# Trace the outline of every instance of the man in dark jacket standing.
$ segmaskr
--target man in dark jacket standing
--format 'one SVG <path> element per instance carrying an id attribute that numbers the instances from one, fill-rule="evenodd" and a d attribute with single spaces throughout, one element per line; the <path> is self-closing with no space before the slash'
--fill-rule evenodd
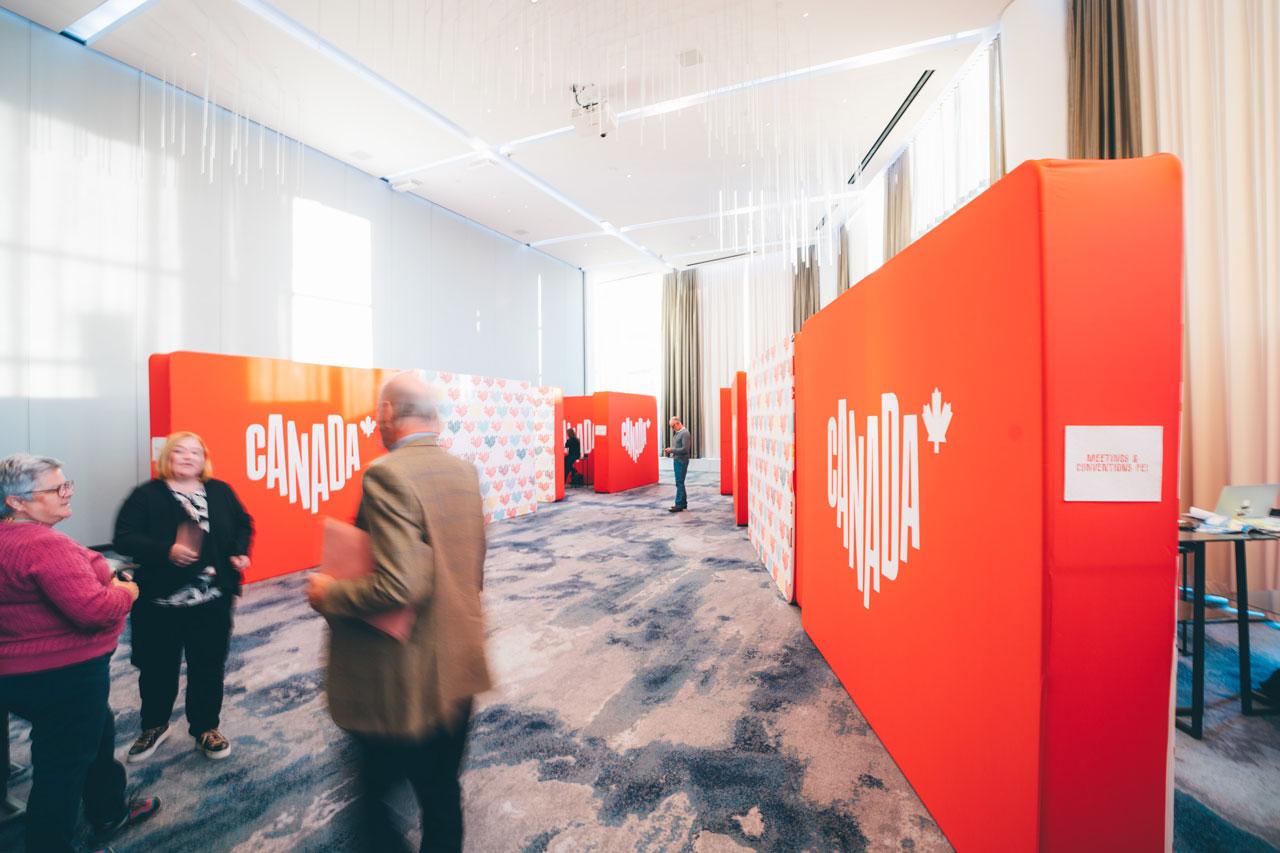
<path id="1" fill-rule="evenodd" d="M 371 851 L 405 850 L 405 840 L 394 827 L 385 799 L 399 780 L 409 779 L 422 809 L 422 850 L 461 851 L 463 834 L 460 773 L 473 697 L 491 688 L 485 653 L 481 593 L 486 546 L 482 501 L 476 468 L 437 445 L 440 421 L 436 399 L 426 384 L 411 372 L 391 378 L 378 397 L 377 422 L 388 454 L 375 460 L 365 471 L 357 523 L 370 534 L 375 571 L 361 577 L 339 580 L 315 572 L 309 577 L 308 601 L 328 620 L 330 631 L 326 688 L 333 721 L 353 736 L 360 755 L 362 846 Z M 363 619 L 409 606 L 416 620 L 404 644 L 371 627 Z"/>
<path id="2" fill-rule="evenodd" d="M 679 417 L 672 417 L 669 421 L 669 425 L 673 432 L 672 439 L 672 445 L 665 449 L 665 454 L 673 459 L 676 488 L 676 493 L 673 507 L 669 507 L 669 512 L 677 512 L 684 511 L 687 507 L 687 497 L 685 483 L 691 452 L 691 441 L 689 432 L 682 423 Z"/>

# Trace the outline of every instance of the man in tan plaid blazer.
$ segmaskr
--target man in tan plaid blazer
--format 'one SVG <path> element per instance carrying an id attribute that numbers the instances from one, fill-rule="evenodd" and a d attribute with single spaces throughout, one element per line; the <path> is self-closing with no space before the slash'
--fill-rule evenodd
<path id="1" fill-rule="evenodd" d="M 478 476 L 475 468 L 437 445 L 440 422 L 435 394 L 415 374 L 403 372 L 389 381 L 380 391 L 377 416 L 382 442 L 391 451 L 366 468 L 357 524 L 370 534 L 376 571 L 359 579 L 337 580 L 315 573 L 309 578 L 308 600 L 330 623 L 329 656 L 326 686 L 332 718 L 359 744 L 363 843 L 369 850 L 404 850 L 406 841 L 393 825 L 385 800 L 392 787 L 407 777 L 422 808 L 423 850 L 462 850 L 462 818 L 459 776 L 473 696 L 491 688 L 485 654 L 481 593 L 486 543 Z M 369 626 L 362 618 L 408 606 L 417 616 L 409 641 L 403 644 Z"/>

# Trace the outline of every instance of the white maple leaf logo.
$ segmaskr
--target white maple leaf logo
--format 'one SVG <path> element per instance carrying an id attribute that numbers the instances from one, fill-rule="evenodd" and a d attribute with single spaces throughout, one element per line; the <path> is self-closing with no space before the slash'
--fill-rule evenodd
<path id="1" fill-rule="evenodd" d="M 364 419 L 358 424 L 365 437 L 370 437 L 375 429 L 376 423 L 371 416 L 366 415 Z"/>
<path id="2" fill-rule="evenodd" d="M 941 391 L 935 387 L 932 396 L 932 402 L 924 406 L 922 412 L 928 435 L 927 441 L 932 442 L 935 454 L 939 453 L 939 445 L 946 442 L 946 434 L 952 418 L 952 408 L 950 403 L 943 404 Z"/>

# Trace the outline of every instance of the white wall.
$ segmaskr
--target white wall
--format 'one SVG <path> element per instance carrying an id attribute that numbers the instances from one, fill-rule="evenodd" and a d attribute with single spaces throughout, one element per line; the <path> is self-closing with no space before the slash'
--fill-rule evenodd
<path id="1" fill-rule="evenodd" d="M 249 125 L 247 157 L 231 166 L 233 116 L 214 110 L 217 145 L 207 172 L 200 99 L 163 93 L 158 82 L 0 9 L 0 456 L 22 450 L 61 457 L 78 486 L 74 518 L 61 528 L 89 545 L 109 541 L 113 514 L 129 488 L 147 474 L 147 357 L 178 349 L 288 358 L 301 349 L 333 353 L 326 361 L 393 367 L 423 367 L 537 380 L 580 394 L 584 389 L 582 272 L 419 199 L 393 192 L 383 182 L 288 140 L 278 172 L 275 136 L 264 135 L 260 169 L 257 126 Z M 298 259 L 324 259 L 304 281 Z M 322 320 L 298 325 L 294 313 L 304 309 Z M 330 232 L 306 226 L 317 211 Z M 542 348 L 539 352 L 539 276 L 541 280 Z M 162 148 L 161 103 L 166 105 Z"/>
<path id="2" fill-rule="evenodd" d="M 1003 67 L 1006 167 L 1009 172 L 1028 159 L 1067 157 L 1067 12 L 1065 0 L 1015 0 L 1005 10 L 1001 18 L 1001 50 Z"/>

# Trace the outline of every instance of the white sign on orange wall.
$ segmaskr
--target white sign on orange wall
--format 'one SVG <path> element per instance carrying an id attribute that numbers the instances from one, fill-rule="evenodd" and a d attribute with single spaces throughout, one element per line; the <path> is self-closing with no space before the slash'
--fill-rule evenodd
<path id="1" fill-rule="evenodd" d="M 1064 501 L 1121 502 L 1156 502 L 1161 501 L 1163 433 L 1162 426 L 1089 426 L 1069 425 L 1065 427 Z"/>

